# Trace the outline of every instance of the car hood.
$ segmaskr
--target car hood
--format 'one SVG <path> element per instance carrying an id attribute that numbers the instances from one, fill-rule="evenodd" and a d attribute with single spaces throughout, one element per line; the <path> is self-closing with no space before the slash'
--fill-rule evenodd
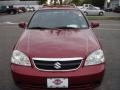
<path id="1" fill-rule="evenodd" d="M 15 48 L 16 49 L 23 52 L 31 58 L 35 57 L 46 58 L 63 58 L 78 57 L 82 57 L 84 58 L 89 54 L 95 50 L 99 49 L 100 47 L 98 42 L 95 36 L 91 30 L 25 30 L 18 42 Z"/>

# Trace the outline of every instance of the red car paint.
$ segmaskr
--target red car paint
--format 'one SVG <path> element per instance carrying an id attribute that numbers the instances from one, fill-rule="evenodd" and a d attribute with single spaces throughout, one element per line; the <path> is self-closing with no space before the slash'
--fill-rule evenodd
<path id="1" fill-rule="evenodd" d="M 105 64 L 104 63 L 97 65 L 88 66 L 84 66 L 84 63 L 86 59 L 89 54 L 96 50 L 101 49 L 99 42 L 93 32 L 90 26 L 89 25 L 89 29 L 79 30 L 55 30 L 51 29 L 47 30 L 48 29 L 41 31 L 43 30 L 32 30 L 26 29 L 17 43 L 14 49 L 14 50 L 18 50 L 25 53 L 29 58 L 29 59 L 31 62 L 32 66 L 30 67 L 22 66 L 14 64 L 11 64 L 11 68 L 13 77 L 15 82 L 17 85 L 28 89 L 28 88 L 41 90 L 47 88 L 46 86 L 47 78 L 68 78 L 69 80 L 69 89 L 87 89 L 95 87 L 100 84 L 104 75 L 105 68 Z M 57 71 L 45 71 L 39 70 L 35 67 L 33 62 L 32 59 L 33 57 L 48 58 L 66 58 L 79 57 L 83 57 L 84 60 L 83 61 L 81 67 L 73 71 L 61 71 L 63 72 Z M 94 23 L 91 24 L 94 25 Z M 97 26 L 96 23 L 95 26 Z"/>
<path id="2" fill-rule="evenodd" d="M 69 31 L 61 30 L 63 31 L 51 30 L 42 30 L 44 31 L 36 30 L 25 30 L 25 31 L 21 37 L 18 43 L 17 44 L 15 49 L 16 49 L 23 52 L 30 57 L 31 60 L 34 57 L 38 57 L 45 58 L 43 57 L 50 58 L 57 58 L 62 57 L 60 58 L 75 57 L 81 57 L 85 58 L 87 56 L 92 52 L 100 48 L 100 46 L 97 40 L 91 30 L 87 29 L 89 30 L 79 30 L 75 31 L 73 30 Z"/>

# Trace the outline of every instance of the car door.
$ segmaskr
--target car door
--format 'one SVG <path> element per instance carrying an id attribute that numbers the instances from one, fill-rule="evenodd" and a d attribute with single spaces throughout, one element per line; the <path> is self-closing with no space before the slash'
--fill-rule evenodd
<path id="1" fill-rule="evenodd" d="M 98 10 L 94 7 L 91 7 L 87 8 L 88 15 L 98 15 L 99 14 L 99 10 Z"/>

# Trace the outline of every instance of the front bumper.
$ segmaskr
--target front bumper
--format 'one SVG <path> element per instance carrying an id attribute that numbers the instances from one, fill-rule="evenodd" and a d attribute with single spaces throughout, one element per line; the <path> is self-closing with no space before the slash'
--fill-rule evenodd
<path id="1" fill-rule="evenodd" d="M 105 65 L 103 64 L 92 66 L 88 66 L 79 68 L 78 70 L 72 71 L 57 72 L 53 72 L 49 71 L 50 72 L 45 71 L 41 71 L 36 69 L 37 68 L 32 67 L 28 67 L 20 66 L 12 64 L 11 67 L 13 78 L 16 84 L 21 87 L 25 88 L 36 89 L 46 89 L 47 87 L 47 78 L 68 78 L 69 80 L 69 89 L 86 89 L 93 88 L 99 85 L 100 85 L 101 82 L 103 78 L 105 69 Z"/>

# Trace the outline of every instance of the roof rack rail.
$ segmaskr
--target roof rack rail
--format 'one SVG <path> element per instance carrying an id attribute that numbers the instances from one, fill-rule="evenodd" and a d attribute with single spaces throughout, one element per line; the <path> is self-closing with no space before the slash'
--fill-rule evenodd
<path id="1" fill-rule="evenodd" d="M 42 5 L 43 9 L 45 7 L 54 7 L 58 6 L 59 7 L 60 6 L 65 7 L 69 7 L 70 6 L 76 8 L 77 6 L 75 4 L 71 3 L 72 4 L 67 4 L 57 5 L 51 4 L 53 5 L 48 4 L 44 4 Z"/>

